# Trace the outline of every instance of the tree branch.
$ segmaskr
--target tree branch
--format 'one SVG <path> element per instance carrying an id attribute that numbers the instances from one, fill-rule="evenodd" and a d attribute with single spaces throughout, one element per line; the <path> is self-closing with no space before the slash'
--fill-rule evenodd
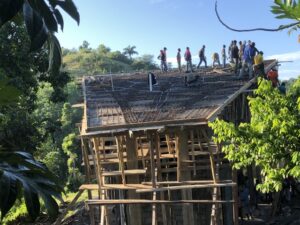
<path id="1" fill-rule="evenodd" d="M 231 27 L 224 23 L 222 19 L 220 18 L 217 7 L 217 0 L 216 0 L 215 5 L 215 12 L 220 23 L 228 29 L 237 32 L 246 32 L 259 31 L 274 32 L 279 31 L 290 28 L 294 26 L 300 25 L 300 21 L 297 21 L 297 22 L 285 25 L 281 25 L 277 28 L 272 29 L 266 28 L 262 28 L 244 29 L 236 29 Z"/>

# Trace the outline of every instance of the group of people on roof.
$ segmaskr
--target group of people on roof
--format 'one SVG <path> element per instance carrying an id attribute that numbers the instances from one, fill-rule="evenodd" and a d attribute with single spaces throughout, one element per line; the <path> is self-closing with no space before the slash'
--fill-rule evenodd
<path id="1" fill-rule="evenodd" d="M 228 48 L 228 58 L 230 63 L 234 64 L 235 73 L 239 75 L 239 79 L 243 77 L 246 70 L 248 71 L 250 79 L 251 77 L 252 79 L 254 71 L 253 69 L 263 71 L 263 52 L 257 50 L 254 42 L 248 41 L 248 43 L 240 41 L 238 46 L 236 40 L 233 40 Z M 167 49 L 165 46 L 160 52 L 158 58 L 161 62 L 161 71 L 166 72 L 168 71 L 167 58 Z M 192 62 L 192 57 L 189 46 L 188 48 L 187 46 L 184 54 L 184 58 L 186 62 L 186 72 L 193 71 Z M 199 58 L 199 62 L 197 68 L 198 70 L 203 62 L 206 69 L 207 63 L 205 52 L 206 45 L 203 45 L 198 54 Z M 227 57 L 226 52 L 226 47 L 224 44 L 221 51 L 222 61 L 223 67 L 226 67 L 226 61 Z M 178 48 L 176 59 L 177 59 L 178 68 L 180 72 L 182 71 L 181 62 L 181 50 L 182 49 Z M 214 67 L 217 63 L 220 67 L 220 58 L 218 53 L 214 51 L 212 57 Z M 252 67 L 255 65 L 255 68 Z"/>
<path id="2" fill-rule="evenodd" d="M 228 48 L 228 51 L 226 51 L 226 45 L 223 45 L 221 52 L 222 62 L 224 69 L 226 66 L 226 60 L 229 60 L 229 62 L 233 67 L 238 79 L 243 79 L 247 73 L 250 79 L 256 76 L 261 76 L 272 81 L 272 85 L 275 87 L 279 87 L 278 73 L 277 70 L 273 69 L 267 74 L 265 74 L 263 52 L 258 50 L 256 47 L 255 42 L 250 41 L 246 42 L 232 40 Z M 167 57 L 167 49 L 165 46 L 160 52 L 158 58 L 161 62 L 161 72 L 168 72 Z M 186 62 L 186 72 L 194 72 L 192 62 L 192 55 L 189 47 L 186 47 L 184 58 Z M 203 62 L 206 69 L 207 63 L 205 52 L 206 45 L 203 45 L 198 54 L 199 58 L 199 62 L 197 68 L 198 70 Z M 217 64 L 221 66 L 219 54 L 215 51 L 212 55 L 213 67 Z M 182 72 L 181 59 L 181 50 L 179 47 L 178 49 L 176 57 L 179 71 Z M 283 85 L 282 89 L 284 89 L 284 82 Z"/>

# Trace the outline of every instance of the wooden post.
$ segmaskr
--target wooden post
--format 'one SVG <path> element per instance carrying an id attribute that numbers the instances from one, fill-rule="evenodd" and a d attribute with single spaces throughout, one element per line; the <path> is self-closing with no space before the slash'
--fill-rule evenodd
<path id="1" fill-rule="evenodd" d="M 181 129 L 181 130 L 177 132 L 176 136 L 177 142 L 177 181 L 184 181 L 191 180 L 191 172 L 185 170 L 186 163 L 186 160 L 189 160 L 188 141 L 188 134 L 186 130 Z M 193 205 L 189 204 L 185 205 L 183 205 L 183 225 L 194 225 Z M 181 191 L 182 195 L 182 199 L 189 200 L 187 199 L 192 199 L 192 190 L 183 190 Z"/>
<path id="2" fill-rule="evenodd" d="M 149 144 L 151 167 L 151 175 L 152 187 L 155 188 L 156 188 L 156 184 L 155 167 L 154 150 L 153 135 L 152 133 L 148 133 Z M 157 225 L 157 211 L 156 206 L 154 203 L 152 206 L 152 225 Z M 156 192 L 153 192 L 153 200 L 156 200 Z"/>
<path id="3" fill-rule="evenodd" d="M 96 174 L 98 182 L 99 190 L 99 197 L 101 200 L 105 199 L 105 196 L 102 189 L 103 184 L 102 177 L 101 159 L 99 154 L 99 141 L 98 139 L 94 137 L 92 140 L 93 140 L 93 142 L 95 153 L 96 160 L 97 172 Z M 103 225 L 104 225 L 104 219 L 106 212 L 106 207 L 102 206 L 101 205 L 100 213 L 101 217 L 100 224 Z"/>
<path id="4" fill-rule="evenodd" d="M 86 174 L 85 181 L 87 183 L 91 183 L 91 169 L 89 161 L 88 153 L 89 151 L 88 140 L 84 139 L 81 137 L 82 150 L 82 154 L 85 166 L 85 176 Z M 94 209 L 92 208 L 90 208 L 89 211 L 90 220 L 92 225 L 96 224 L 95 223 L 94 218 Z M 88 190 L 88 198 L 89 200 L 92 199 L 92 191 L 90 190 Z"/>
<path id="5" fill-rule="evenodd" d="M 233 209 L 233 223 L 234 225 L 238 225 L 239 224 L 238 217 L 238 200 L 239 202 L 238 193 L 238 186 L 236 185 L 237 186 L 233 186 L 232 190 L 233 202 L 234 200 Z M 232 181 L 236 183 L 237 183 L 237 172 L 234 168 L 232 171 Z"/>
<path id="6" fill-rule="evenodd" d="M 120 137 L 116 137 L 116 141 L 118 154 L 119 164 L 119 168 L 121 172 L 122 182 L 122 184 L 126 184 L 126 181 L 124 169 L 124 165 L 123 148 L 123 138 L 122 136 Z"/>
<path id="7" fill-rule="evenodd" d="M 193 173 L 194 171 L 193 175 L 196 176 L 196 166 L 195 157 L 195 153 L 194 138 L 194 131 L 192 130 L 190 131 L 191 147 L 192 153 L 193 169 Z"/>
<path id="8" fill-rule="evenodd" d="M 214 183 L 217 183 L 219 180 L 218 173 L 217 173 L 215 165 L 213 152 L 210 144 L 210 140 L 206 132 L 206 128 L 204 126 L 201 130 L 201 132 L 207 143 L 208 148 L 211 167 L 211 171 Z M 220 205 L 216 203 L 212 205 L 212 213 L 211 224 L 218 225 L 222 223 L 221 216 L 221 210 Z M 219 200 L 220 191 L 219 188 L 215 187 L 214 189 L 213 187 L 213 200 Z"/>
<path id="9" fill-rule="evenodd" d="M 158 134 L 156 132 L 155 141 L 156 156 L 157 168 L 157 175 L 158 181 L 162 181 L 161 168 L 160 155 L 161 157 L 160 150 L 160 138 Z M 161 206 L 162 213 L 163 225 L 167 225 L 167 217 L 166 212 L 167 214 L 166 207 L 163 203 Z M 164 192 L 160 192 L 160 199 L 163 200 L 164 200 Z"/>
<path id="10" fill-rule="evenodd" d="M 136 138 L 133 136 L 132 138 L 128 133 L 126 136 L 126 143 L 127 163 L 127 169 L 138 169 L 138 158 L 137 151 Z M 133 225 L 142 225 L 141 208 L 139 205 L 131 205 L 127 208 L 129 208 L 128 219 L 128 224 Z M 139 184 L 139 175 L 132 175 L 127 177 L 128 183 L 131 184 Z M 140 195 L 133 190 L 128 190 L 128 198 L 131 199 L 139 199 Z"/>

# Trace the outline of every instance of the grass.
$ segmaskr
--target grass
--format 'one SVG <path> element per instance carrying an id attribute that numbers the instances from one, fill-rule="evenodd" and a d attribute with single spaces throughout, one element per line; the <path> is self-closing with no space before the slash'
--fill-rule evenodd
<path id="1" fill-rule="evenodd" d="M 15 204 L 4 218 L 2 222 L 4 224 L 2 225 L 7 225 L 11 224 L 16 221 L 22 218 L 25 219 L 28 215 L 25 203 L 22 199 L 22 201 L 17 201 L 16 204 Z"/>
<path id="2" fill-rule="evenodd" d="M 23 224 L 26 222 L 24 221 L 29 221 L 29 219 L 26 207 L 24 200 L 20 200 L 22 201 L 17 201 L 16 203 L 7 214 L 4 218 L 2 222 L 3 225 L 19 224 Z M 64 219 L 65 219 L 74 215 L 78 210 L 76 209 L 76 205 L 77 205 L 84 201 L 88 199 L 88 195 L 86 191 L 82 193 L 82 194 L 77 201 L 77 204 L 75 205 L 75 209 L 69 211 L 65 217 Z M 78 192 L 70 192 L 63 196 L 64 203 L 65 202 L 70 203 L 75 197 L 77 193 Z M 42 201 L 41 204 L 41 213 L 46 210 L 45 209 Z M 97 193 L 98 192 L 96 192 L 92 194 L 96 197 Z M 17 221 L 19 221 L 22 223 L 17 223 Z"/>

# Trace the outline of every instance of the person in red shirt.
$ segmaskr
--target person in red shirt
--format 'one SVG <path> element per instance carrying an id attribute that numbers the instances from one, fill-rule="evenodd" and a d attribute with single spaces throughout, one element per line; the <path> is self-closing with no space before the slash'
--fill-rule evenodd
<path id="1" fill-rule="evenodd" d="M 272 86 L 274 87 L 278 87 L 279 83 L 278 76 L 278 72 L 277 70 L 273 70 L 273 69 L 269 71 L 267 75 L 267 78 L 272 82 Z"/>
<path id="2" fill-rule="evenodd" d="M 184 56 L 186 63 L 186 72 L 189 72 L 189 66 L 190 68 L 193 73 L 192 62 L 192 58 L 191 53 L 189 47 L 186 47 L 186 50 Z"/>

